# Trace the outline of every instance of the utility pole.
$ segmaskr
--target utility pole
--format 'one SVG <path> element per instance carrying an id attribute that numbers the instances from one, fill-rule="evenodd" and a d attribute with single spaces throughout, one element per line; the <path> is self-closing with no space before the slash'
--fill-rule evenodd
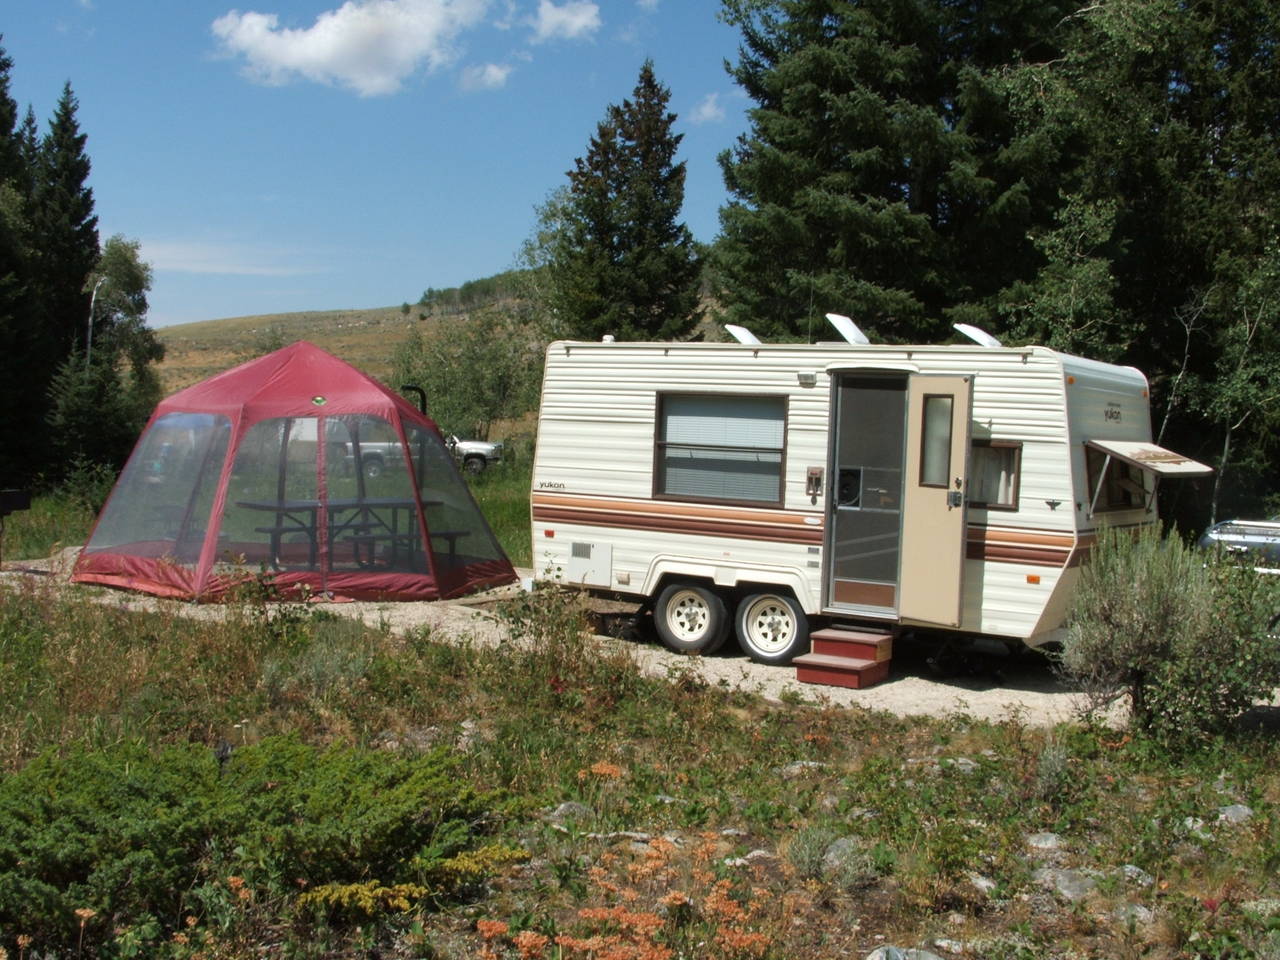
<path id="1" fill-rule="evenodd" d="M 92 292 L 88 318 L 87 331 L 86 360 L 86 368 L 89 367 L 91 356 L 93 323 L 96 298 L 99 289 L 106 280 L 106 275 L 98 279 L 93 288 Z"/>

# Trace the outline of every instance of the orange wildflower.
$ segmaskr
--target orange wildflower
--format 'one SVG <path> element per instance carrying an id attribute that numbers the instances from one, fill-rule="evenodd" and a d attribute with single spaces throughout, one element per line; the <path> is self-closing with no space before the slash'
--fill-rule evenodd
<path id="1" fill-rule="evenodd" d="M 525 930 L 514 936 L 513 941 L 519 952 L 521 960 L 540 960 L 550 940 L 547 936 L 532 930 Z"/>
<path id="2" fill-rule="evenodd" d="M 598 761 L 585 770 L 579 770 L 577 774 L 579 780 L 586 780 L 590 775 L 603 780 L 612 780 L 619 779 L 622 775 L 623 771 L 618 765 L 604 761 Z"/>
<path id="3" fill-rule="evenodd" d="M 509 928 L 507 923 L 502 921 L 482 919 L 477 921 L 476 928 L 484 940 L 491 940 L 499 936 L 506 934 Z"/>

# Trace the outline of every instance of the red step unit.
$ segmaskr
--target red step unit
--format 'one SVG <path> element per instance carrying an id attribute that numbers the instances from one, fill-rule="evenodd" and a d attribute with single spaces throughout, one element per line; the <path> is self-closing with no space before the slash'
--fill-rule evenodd
<path id="1" fill-rule="evenodd" d="M 887 679 L 892 651 L 892 636 L 889 632 L 870 629 L 831 627 L 813 632 L 811 652 L 796 658 L 793 662 L 797 669 L 797 679 L 801 682 L 858 689 L 864 689 Z"/>

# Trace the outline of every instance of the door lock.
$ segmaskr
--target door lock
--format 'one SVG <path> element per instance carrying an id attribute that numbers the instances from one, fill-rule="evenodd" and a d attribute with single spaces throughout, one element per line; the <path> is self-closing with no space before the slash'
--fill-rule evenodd
<path id="1" fill-rule="evenodd" d="M 816 497 L 821 494 L 823 484 L 824 468 L 820 467 L 808 467 L 806 474 L 806 485 L 805 492 L 807 496 Z"/>
<path id="2" fill-rule="evenodd" d="M 963 506 L 963 495 L 961 491 L 956 490 L 954 491 L 949 491 L 947 497 L 947 504 L 948 508 L 957 508 Z"/>

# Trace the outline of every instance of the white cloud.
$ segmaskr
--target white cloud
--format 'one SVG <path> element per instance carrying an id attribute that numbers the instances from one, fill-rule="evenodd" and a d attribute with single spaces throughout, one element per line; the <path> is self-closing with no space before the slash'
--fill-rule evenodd
<path id="1" fill-rule="evenodd" d="M 509 65 L 501 65 L 489 63 L 481 65 L 470 65 L 462 70 L 459 81 L 463 90 L 473 91 L 495 90 L 504 87 L 513 68 Z"/>
<path id="2" fill-rule="evenodd" d="M 454 42 L 464 30 L 477 24 L 486 12 L 490 0 L 347 0 L 339 9 L 323 12 L 306 30 L 282 27 L 276 14 L 232 11 L 214 21 L 211 29 L 228 53 L 245 58 L 245 72 L 257 82 L 280 85 L 298 76 L 316 82 L 349 87 L 364 97 L 395 93 L 407 77 L 424 64 L 429 71 L 451 63 L 455 57 Z"/>
<path id="3" fill-rule="evenodd" d="M 660 0 L 637 0 L 637 6 L 647 12 L 653 12 L 657 10 Z"/>
<path id="4" fill-rule="evenodd" d="M 559 7 L 551 0 L 540 0 L 534 26 L 533 44 L 559 39 L 577 39 L 587 37 L 595 33 L 601 26 L 599 7 L 589 0 L 569 0 Z"/>
<path id="5" fill-rule="evenodd" d="M 690 123 L 698 126 L 715 123 L 722 123 L 726 117 L 725 109 L 719 104 L 719 93 L 709 93 L 697 105 L 690 116 Z"/>
<path id="6" fill-rule="evenodd" d="M 208 275 L 277 277 L 300 276 L 316 271 L 272 262 L 279 257 L 276 252 L 255 247 L 187 241 L 158 241 L 145 243 L 143 249 L 146 259 L 156 271 Z"/>

